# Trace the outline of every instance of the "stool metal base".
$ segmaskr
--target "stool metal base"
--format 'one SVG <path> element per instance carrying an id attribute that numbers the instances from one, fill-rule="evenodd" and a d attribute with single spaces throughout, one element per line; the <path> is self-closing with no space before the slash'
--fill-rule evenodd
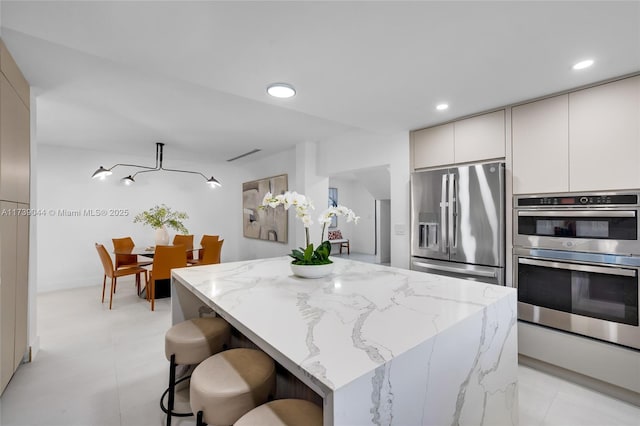
<path id="1" fill-rule="evenodd" d="M 198 411 L 196 417 L 196 426 L 207 426 L 207 423 L 204 423 L 203 418 L 203 411 Z"/>
<path id="2" fill-rule="evenodd" d="M 175 358 L 175 354 L 172 354 L 170 359 L 169 386 L 163 393 L 160 399 L 160 406 L 163 412 L 167 414 L 166 426 L 171 426 L 171 419 L 173 416 L 178 417 L 186 417 L 193 416 L 193 412 L 185 412 L 181 413 L 173 411 L 175 399 L 175 387 L 180 383 L 191 378 L 191 375 L 183 377 L 177 381 L 175 379 L 175 373 L 176 367 Z M 164 405 L 164 399 L 167 394 L 168 396 L 168 404 L 166 408 Z"/>

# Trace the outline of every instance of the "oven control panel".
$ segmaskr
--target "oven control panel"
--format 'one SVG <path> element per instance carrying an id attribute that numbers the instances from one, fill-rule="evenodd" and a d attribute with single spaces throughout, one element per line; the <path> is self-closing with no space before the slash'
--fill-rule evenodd
<path id="1" fill-rule="evenodd" d="M 638 205 L 638 193 L 632 194 L 574 194 L 547 196 L 518 197 L 516 200 L 516 207 L 539 207 L 544 206 L 563 207 L 586 206 L 628 205 Z"/>

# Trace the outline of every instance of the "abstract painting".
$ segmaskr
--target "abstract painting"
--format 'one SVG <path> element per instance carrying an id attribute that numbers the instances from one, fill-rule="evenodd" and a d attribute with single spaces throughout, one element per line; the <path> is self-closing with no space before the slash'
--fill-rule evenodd
<path id="1" fill-rule="evenodd" d="M 282 205 L 275 208 L 259 209 L 266 192 L 270 192 L 275 195 L 284 193 L 288 188 L 287 174 L 283 174 L 262 179 L 243 183 L 243 233 L 244 237 L 278 242 L 283 243 L 287 243 L 288 239 L 288 216 Z"/>
<path id="2" fill-rule="evenodd" d="M 328 206 L 329 207 L 337 207 L 338 205 L 338 190 L 339 189 L 330 187 L 329 189 Z M 337 227 L 337 216 L 332 216 L 331 218 L 331 222 L 329 226 L 330 228 L 334 228 Z"/>

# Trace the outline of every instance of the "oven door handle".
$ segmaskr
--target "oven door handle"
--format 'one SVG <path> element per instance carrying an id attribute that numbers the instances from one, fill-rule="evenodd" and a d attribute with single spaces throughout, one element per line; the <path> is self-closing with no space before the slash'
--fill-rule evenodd
<path id="1" fill-rule="evenodd" d="M 635 277 L 637 274 L 636 270 L 618 268 L 576 264 L 570 264 L 559 262 L 553 262 L 527 258 L 522 258 L 518 258 L 518 263 L 522 264 L 568 270 L 577 271 L 597 273 L 622 276 Z"/>
<path id="2" fill-rule="evenodd" d="M 463 269 L 449 266 L 432 264 L 417 261 L 413 261 L 413 265 L 439 271 L 446 272 L 462 274 L 467 275 L 477 276 L 491 278 L 496 278 L 497 272 L 493 271 L 489 271 L 468 269 Z"/>
<path id="3" fill-rule="evenodd" d="M 606 217 L 636 217 L 636 211 L 632 210 L 626 210 L 622 211 L 618 210 L 596 210 L 592 211 L 578 210 L 552 211 L 541 211 L 523 210 L 518 212 L 518 217 Z"/>

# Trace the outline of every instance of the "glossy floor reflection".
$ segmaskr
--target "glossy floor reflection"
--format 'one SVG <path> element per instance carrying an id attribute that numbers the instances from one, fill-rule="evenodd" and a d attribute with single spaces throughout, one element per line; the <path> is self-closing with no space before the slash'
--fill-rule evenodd
<path id="1" fill-rule="evenodd" d="M 155 312 L 150 312 L 148 303 L 135 295 L 133 281 L 123 280 L 119 284 L 112 311 L 100 303 L 100 287 L 91 287 L 38 295 L 38 319 L 41 350 L 34 362 L 20 367 L 0 400 L 1 426 L 35 425 L 99 425 L 162 426 L 165 420 L 158 403 L 167 381 L 168 364 L 164 356 L 164 333 L 170 326 L 170 299 L 158 300 Z M 519 366 L 520 425 L 595 426 L 627 425 L 640 426 L 640 408 L 524 366 Z M 196 424 L 193 418 L 175 418 L 172 425 L 189 426 Z"/>

